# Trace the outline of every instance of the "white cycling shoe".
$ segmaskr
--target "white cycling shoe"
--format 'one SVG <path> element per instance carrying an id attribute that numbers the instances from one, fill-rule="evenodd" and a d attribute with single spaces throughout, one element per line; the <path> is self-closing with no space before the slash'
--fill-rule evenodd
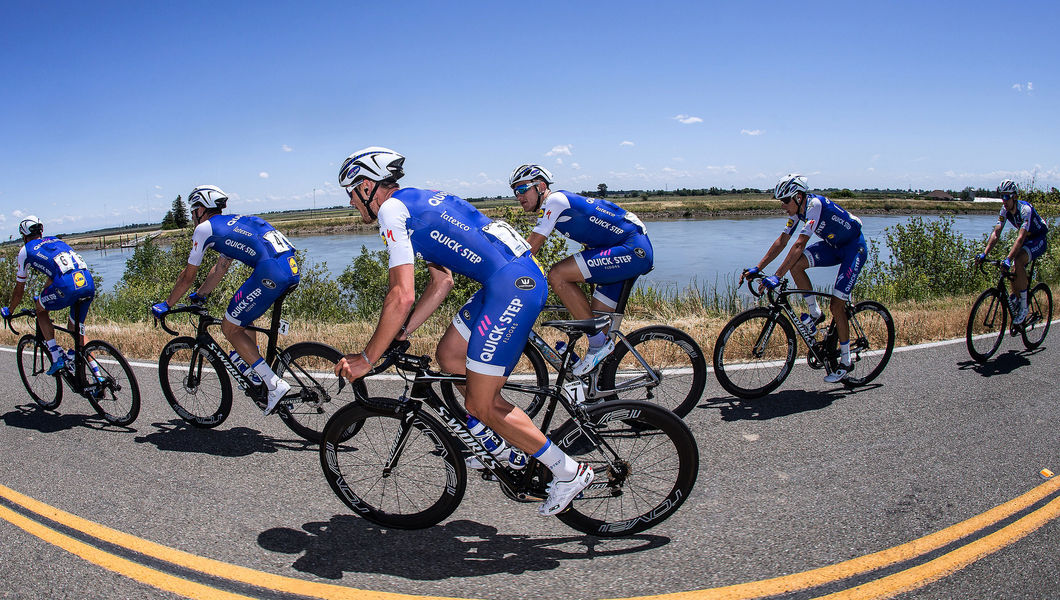
<path id="1" fill-rule="evenodd" d="M 564 510 L 594 479 L 594 473 L 591 467 L 584 463 L 579 463 L 575 477 L 569 481 L 551 482 L 548 487 L 548 497 L 539 507 L 539 514 L 543 516 L 552 516 Z"/>
<path id="2" fill-rule="evenodd" d="M 277 382 L 276 388 L 269 391 L 267 405 L 264 411 L 265 416 L 271 415 L 285 395 L 290 391 L 291 387 L 289 383 L 282 379 Z"/>
<path id="3" fill-rule="evenodd" d="M 1026 319 L 1029 311 L 1027 306 L 1019 305 L 1013 315 L 1012 325 L 1019 325 L 1023 323 Z"/>
<path id="4" fill-rule="evenodd" d="M 847 378 L 854 369 L 853 364 L 847 365 L 841 362 L 840 362 L 835 372 L 827 374 L 824 378 L 824 381 L 828 383 L 837 383 Z"/>
<path id="5" fill-rule="evenodd" d="M 597 348 L 590 347 L 584 357 L 573 366 L 572 371 L 574 376 L 580 377 L 590 372 L 606 358 L 615 349 L 614 340 L 608 339 L 605 344 Z"/>

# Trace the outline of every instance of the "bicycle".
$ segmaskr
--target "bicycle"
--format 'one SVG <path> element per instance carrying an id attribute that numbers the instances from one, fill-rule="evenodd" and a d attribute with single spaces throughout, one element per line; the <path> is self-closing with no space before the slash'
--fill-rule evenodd
<path id="1" fill-rule="evenodd" d="M 607 317 L 609 334 L 615 341 L 615 350 L 595 370 L 581 378 L 585 385 L 583 392 L 587 402 L 619 399 L 642 400 L 663 406 L 683 418 L 698 404 L 706 384 L 707 370 L 705 356 L 697 342 L 688 334 L 676 328 L 663 325 L 648 325 L 626 335 L 619 331 L 633 283 L 630 279 L 623 288 L 614 312 L 594 312 L 598 317 Z M 531 377 L 540 388 L 548 387 L 550 379 L 547 364 L 559 372 L 563 357 L 532 329 L 522 356 L 530 367 Z M 547 395 L 540 394 L 526 400 L 521 407 L 533 420 L 547 401 Z M 456 402 L 456 394 L 450 382 L 444 382 L 440 388 L 447 401 Z M 546 305 L 542 312 L 567 312 L 566 308 L 560 305 Z M 567 370 L 565 383 L 580 380 Z"/>
<path id="2" fill-rule="evenodd" d="M 176 305 L 157 321 L 166 332 L 176 337 L 163 347 L 158 364 L 160 385 L 167 401 L 180 418 L 197 428 L 214 428 L 223 423 L 231 413 L 233 393 L 231 379 L 262 411 L 266 407 L 268 390 L 264 384 L 254 384 L 235 365 L 209 332 L 209 328 L 219 326 L 223 320 L 211 316 L 203 305 Z M 289 324 L 279 316 L 285 293 L 273 305 L 270 328 L 249 326 L 245 329 L 267 334 L 265 359 L 276 374 L 291 384 L 291 389 L 280 402 L 276 410 L 282 421 L 294 432 L 310 442 L 319 443 L 324 425 L 340 404 L 339 398 L 347 382 L 333 374 L 334 365 L 343 356 L 339 350 L 320 342 L 299 342 L 285 349 L 278 348 L 278 336 L 287 334 Z M 195 336 L 183 336 L 166 324 L 166 317 L 188 312 L 198 318 Z M 363 382 L 358 381 L 362 393 L 366 393 Z"/>
<path id="3" fill-rule="evenodd" d="M 824 368 L 833 373 L 839 364 L 840 354 L 834 317 L 821 339 L 804 324 L 792 307 L 789 296 L 807 294 L 831 299 L 831 294 L 809 290 L 787 289 L 787 279 L 783 280 L 778 290 L 757 291 L 751 283 L 765 276 L 757 274 L 748 278 L 748 288 L 755 297 L 767 296 L 767 306 L 754 307 L 737 315 L 721 330 L 715 346 L 713 357 L 715 374 L 722 387 L 731 394 L 740 398 L 753 399 L 766 395 L 780 386 L 790 373 L 796 359 L 796 336 L 801 337 L 807 348 L 807 364 L 814 369 Z M 880 302 L 864 301 L 853 304 L 847 299 L 845 308 L 849 321 L 851 358 L 856 368 L 841 382 L 848 388 L 865 385 L 874 380 L 884 369 L 893 351 L 895 340 L 894 322 L 888 310 Z M 782 335 L 775 335 L 778 327 Z"/>
<path id="4" fill-rule="evenodd" d="M 483 479 L 497 481 L 506 497 L 523 503 L 546 499 L 551 473 L 533 457 L 519 470 L 500 463 L 467 427 L 467 413 L 459 403 L 451 403 L 434 391 L 433 384 L 447 381 L 463 385 L 465 377 L 431 371 L 429 357 L 407 354 L 407 342 L 394 343 L 375 372 L 395 365 L 406 382 L 405 390 L 398 399 L 361 396 L 335 413 L 325 428 L 320 457 L 322 470 L 333 492 L 358 515 L 381 526 L 402 529 L 417 529 L 433 526 L 451 515 L 462 499 L 469 478 L 464 456 L 473 454 L 484 467 Z M 556 517 L 574 529 L 604 538 L 631 535 L 660 524 L 679 508 L 693 488 L 698 473 L 699 455 L 696 441 L 686 424 L 669 410 L 648 402 L 617 400 L 592 404 L 577 403 L 562 384 L 543 387 L 509 382 L 503 388 L 510 392 L 548 397 L 539 429 L 571 456 L 592 466 L 597 478 Z M 543 324 L 567 333 L 569 344 L 562 356 L 558 382 L 573 364 L 571 347 L 579 336 L 599 330 L 607 323 L 606 318 L 581 321 L 551 321 Z M 549 431 L 558 404 L 569 414 L 569 420 Z"/>
<path id="5" fill-rule="evenodd" d="M 985 275 L 989 275 L 984 268 L 985 263 L 997 268 L 999 272 L 997 284 L 981 293 L 973 305 L 969 317 L 966 332 L 966 346 L 972 358 L 979 363 L 985 363 L 997 352 L 1003 340 L 1011 309 L 1008 302 L 1008 294 L 1005 283 L 1006 279 L 1015 279 L 1015 274 L 1001 267 L 1001 260 L 982 261 L 977 268 Z M 1047 284 L 1040 282 L 1028 292 L 1028 314 L 1023 323 L 1011 327 L 1011 336 L 1020 335 L 1027 350 L 1037 349 L 1043 342 L 1051 324 L 1053 308 L 1051 290 Z M 1028 282 L 1033 280 L 1036 260 L 1031 263 L 1028 272 Z"/>
<path id="6" fill-rule="evenodd" d="M 126 359 L 116 348 L 101 340 L 95 340 L 82 344 L 81 338 L 84 333 L 84 325 L 78 322 L 73 329 L 55 325 L 54 330 L 69 333 L 73 339 L 74 364 L 68 362 L 55 376 L 47 374 L 52 365 L 52 357 L 43 339 L 39 323 L 36 323 L 35 334 L 24 334 L 16 345 L 16 361 L 22 382 L 36 404 L 47 410 L 56 410 L 63 399 L 63 380 L 73 392 L 85 397 L 96 412 L 111 425 L 126 426 L 134 422 L 140 412 L 140 394 L 136 378 Z M 33 309 L 24 309 L 10 316 L 6 326 L 16 335 L 20 334 L 11 324 L 16 318 L 36 316 Z M 70 311 L 73 315 L 82 301 L 77 301 Z M 94 363 L 99 373 L 97 377 L 89 366 Z"/>

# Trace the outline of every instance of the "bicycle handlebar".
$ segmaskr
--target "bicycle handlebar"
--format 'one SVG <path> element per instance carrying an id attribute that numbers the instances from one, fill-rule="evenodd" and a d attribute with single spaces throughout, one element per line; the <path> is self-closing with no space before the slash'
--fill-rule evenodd
<path id="1" fill-rule="evenodd" d="M 166 323 L 166 318 L 171 315 L 182 313 L 190 313 L 202 316 L 210 316 L 204 305 L 196 304 L 190 304 L 182 305 L 178 304 L 165 313 L 159 318 L 155 318 L 155 324 L 171 335 L 176 336 L 180 336 L 179 332 L 169 327 Z"/>
<path id="2" fill-rule="evenodd" d="M 1004 269 L 1001 264 L 1002 260 L 983 260 L 978 263 L 978 270 L 983 274 L 989 276 L 984 267 L 988 264 L 993 266 L 999 269 L 1000 275 L 1008 279 L 1015 279 L 1015 274 L 1012 269 Z"/>
<path id="3" fill-rule="evenodd" d="M 27 308 L 12 314 L 6 320 L 5 318 L 7 328 L 16 335 L 20 335 L 20 332 L 14 328 L 12 323 L 15 319 L 35 315 L 35 310 Z"/>
<path id="4" fill-rule="evenodd" d="M 412 358 L 419 359 L 425 369 L 429 364 L 429 358 L 425 356 L 419 357 L 414 357 L 405 353 L 412 344 L 407 340 L 394 340 L 380 358 L 379 364 L 373 367 L 365 376 L 375 375 L 384 371 L 394 364 L 400 361 L 404 364 L 405 362 L 401 359 Z"/>
<path id="5" fill-rule="evenodd" d="M 771 303 L 775 303 L 775 296 L 778 292 L 782 292 L 786 290 L 788 286 L 788 281 L 786 278 L 780 279 L 780 284 L 777 288 L 773 289 L 766 287 L 763 291 L 759 292 L 752 284 L 755 280 L 763 279 L 766 277 L 763 273 L 759 272 L 752 275 L 747 275 L 746 279 L 748 290 L 755 298 L 759 298 L 765 294 L 769 294 L 769 299 Z"/>

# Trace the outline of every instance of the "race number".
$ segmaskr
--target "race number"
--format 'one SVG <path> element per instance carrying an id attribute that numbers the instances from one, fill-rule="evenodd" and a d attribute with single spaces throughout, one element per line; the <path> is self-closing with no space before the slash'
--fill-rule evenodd
<path id="1" fill-rule="evenodd" d="M 483 231 L 489 234 L 504 244 L 518 257 L 530 250 L 530 246 L 522 236 L 510 225 L 502 220 L 497 220 L 484 227 Z"/>
<path id="2" fill-rule="evenodd" d="M 76 269 L 88 269 L 87 265 L 83 260 L 76 252 L 71 251 L 69 252 L 62 252 L 55 255 L 53 259 L 62 274 L 69 272 Z"/>
<path id="3" fill-rule="evenodd" d="M 275 230 L 271 230 L 263 234 L 263 239 L 270 243 L 273 247 L 277 254 L 281 254 L 293 248 L 293 244 L 281 233 Z"/>

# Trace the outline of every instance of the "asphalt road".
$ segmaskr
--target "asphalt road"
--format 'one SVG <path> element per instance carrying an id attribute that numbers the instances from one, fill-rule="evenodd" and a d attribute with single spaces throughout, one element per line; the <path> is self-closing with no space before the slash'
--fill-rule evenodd
<path id="1" fill-rule="evenodd" d="M 694 591 L 745 583 L 740 598 L 765 597 L 778 590 L 756 582 L 779 577 L 803 581 L 802 573 L 894 548 L 884 568 L 866 572 L 849 562 L 848 579 L 821 575 L 810 587 L 776 597 L 813 598 L 870 584 L 869 597 L 885 597 L 912 586 L 901 598 L 1048 598 L 1060 595 L 1059 480 L 1042 481 L 1039 469 L 1060 470 L 1060 346 L 1055 333 L 1038 352 L 1028 353 L 1011 337 L 985 368 L 971 363 L 962 343 L 897 352 L 876 385 L 852 393 L 821 382 L 822 373 L 800 366 L 777 392 L 758 402 L 734 402 L 711 377 L 701 405 L 687 418 L 702 452 L 697 488 L 678 513 L 658 527 L 628 540 L 595 540 L 536 514 L 536 506 L 509 502 L 494 484 L 473 480 L 461 508 L 444 524 L 424 531 L 386 531 L 350 514 L 322 479 L 316 449 L 304 444 L 275 417 L 265 419 L 240 395 L 229 420 L 215 431 L 186 428 L 161 397 L 154 367 L 135 368 L 143 394 L 143 412 L 130 429 L 105 426 L 84 399 L 67 393 L 57 413 L 36 409 L 22 388 L 11 351 L 0 351 L 0 465 L 0 598 L 133 598 L 226 597 L 292 598 L 338 589 L 282 587 L 288 579 L 396 593 L 467 598 L 612 598 Z M 987 518 L 975 528 L 961 524 L 1037 489 L 1040 497 L 1003 519 Z M 928 553 L 909 551 L 911 541 L 958 528 L 962 533 Z M 172 549 L 225 563 L 211 572 Z M 139 539 L 107 538 L 92 522 Z M 19 493 L 60 510 L 13 501 Z M 141 539 L 166 547 L 156 552 Z M 722 597 L 711 591 L 693 597 Z"/>

